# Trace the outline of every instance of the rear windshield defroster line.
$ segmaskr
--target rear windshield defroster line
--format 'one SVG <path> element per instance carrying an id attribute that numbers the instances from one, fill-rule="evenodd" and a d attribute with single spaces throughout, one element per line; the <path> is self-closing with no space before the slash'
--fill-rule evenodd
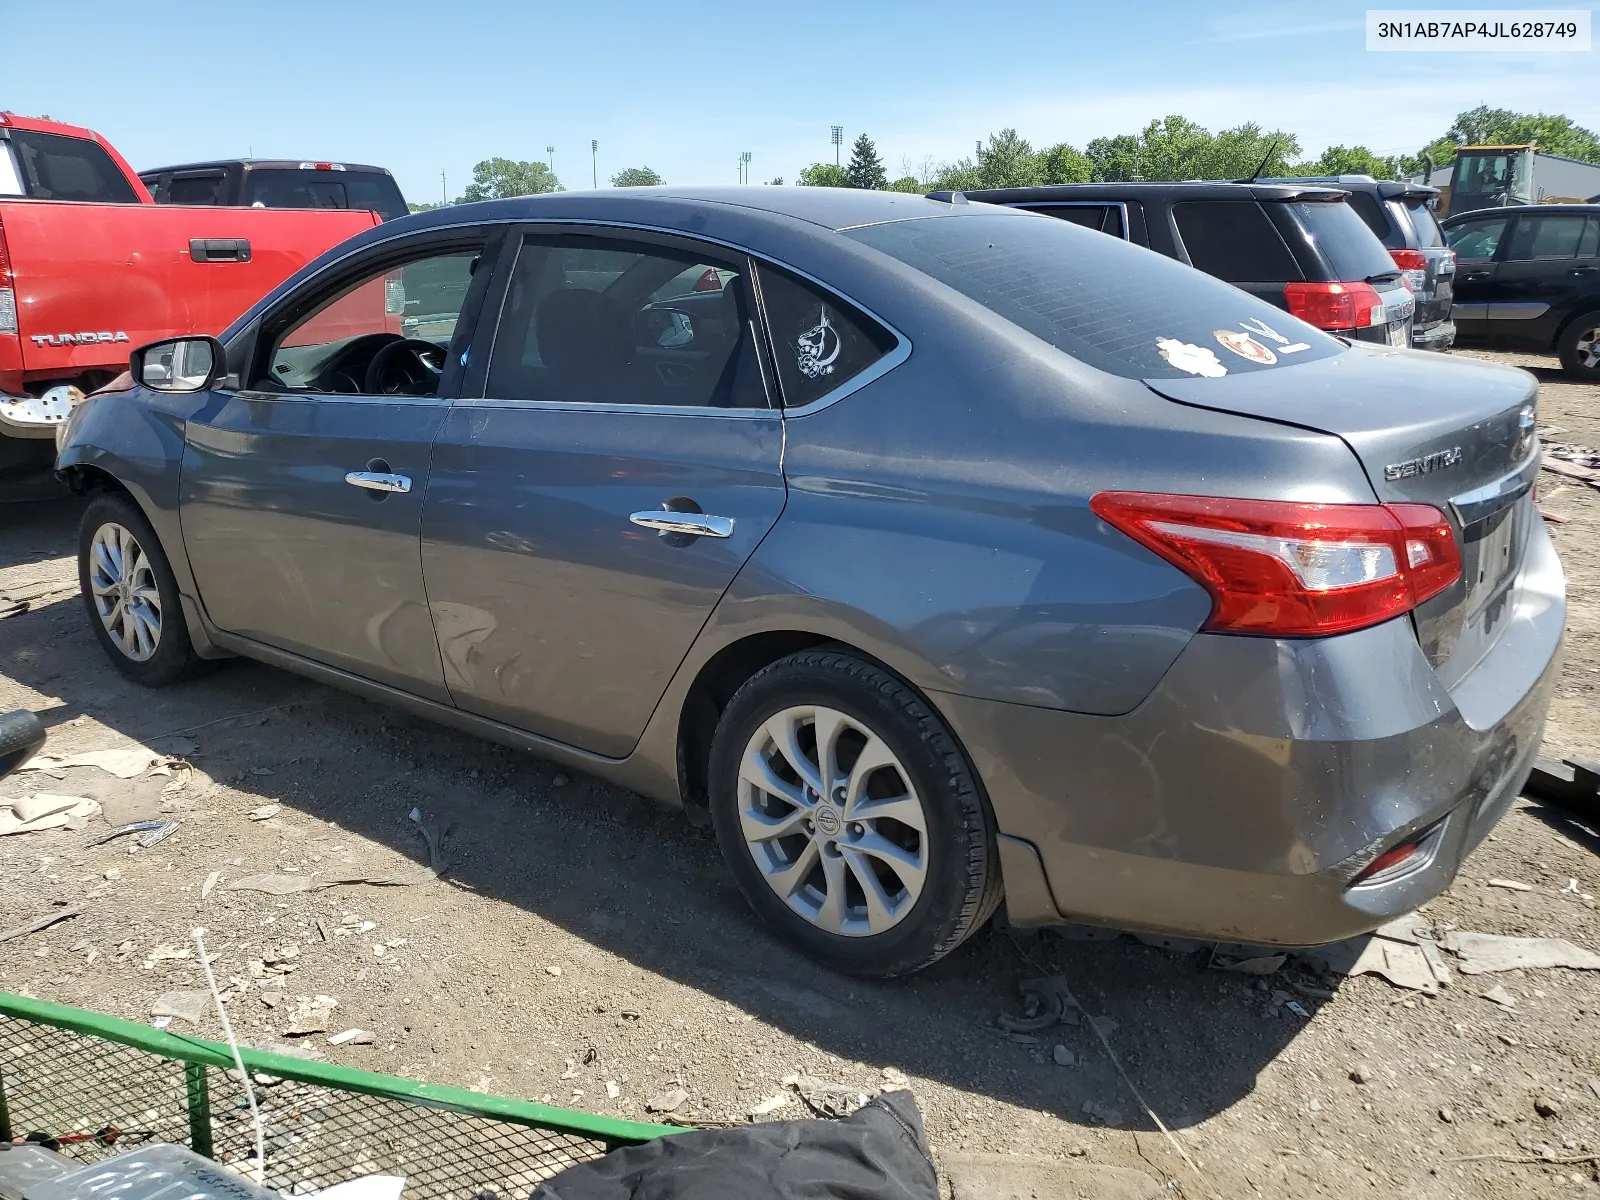
<path id="1" fill-rule="evenodd" d="M 1127 378 L 1219 377 L 1325 358 L 1345 350 L 1338 341 L 1249 294 L 1157 253 L 1051 218 L 974 214 L 871 225 L 847 231 L 845 235 L 883 252 L 945 284 L 1066 353 L 1095 368 Z"/>

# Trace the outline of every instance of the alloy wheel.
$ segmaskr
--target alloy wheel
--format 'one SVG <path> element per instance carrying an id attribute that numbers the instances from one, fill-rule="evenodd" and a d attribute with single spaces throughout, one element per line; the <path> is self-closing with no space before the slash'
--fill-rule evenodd
<path id="1" fill-rule="evenodd" d="M 929 873 L 927 817 L 910 775 L 882 738 L 861 722 L 836 709 L 818 705 L 788 707 L 770 717 L 750 737 L 741 760 L 738 787 L 738 813 L 746 845 L 767 884 L 791 910 L 825 932 L 858 938 L 883 933 L 899 924 L 915 906 Z"/>
<path id="2" fill-rule="evenodd" d="M 154 655 L 160 643 L 162 615 L 161 600 L 151 562 L 133 534 L 122 525 L 108 522 L 97 529 L 91 543 L 89 581 L 94 607 L 112 643 L 130 660 L 143 663 Z"/>
<path id="3" fill-rule="evenodd" d="M 1589 370 L 1600 369 L 1600 325 L 1583 331 L 1577 339 L 1574 347 L 1575 356 L 1582 367 Z"/>

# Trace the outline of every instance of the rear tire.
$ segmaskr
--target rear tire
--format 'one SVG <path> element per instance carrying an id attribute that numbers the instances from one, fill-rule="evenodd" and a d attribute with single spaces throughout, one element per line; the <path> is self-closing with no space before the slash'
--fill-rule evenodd
<path id="1" fill-rule="evenodd" d="M 108 492 L 97 495 L 86 508 L 80 524 L 79 557 L 80 588 L 93 632 L 113 665 L 127 677 L 149 688 L 168 685 L 194 672 L 199 665 L 187 629 L 175 578 L 157 535 L 136 504 L 124 495 Z"/>
<path id="2" fill-rule="evenodd" d="M 1564 371 L 1575 379 L 1585 382 L 1600 382 L 1600 310 L 1582 314 L 1571 322 L 1561 335 L 1557 348 L 1559 358 Z"/>
<path id="3" fill-rule="evenodd" d="M 711 812 L 721 850 L 748 902 L 776 932 L 825 965 L 846 973 L 886 977 L 913 973 L 954 950 L 994 912 L 1002 895 L 993 819 L 964 755 L 944 723 L 916 693 L 886 670 L 843 651 L 813 650 L 790 655 L 755 674 L 731 699 L 713 736 L 709 775 Z"/>

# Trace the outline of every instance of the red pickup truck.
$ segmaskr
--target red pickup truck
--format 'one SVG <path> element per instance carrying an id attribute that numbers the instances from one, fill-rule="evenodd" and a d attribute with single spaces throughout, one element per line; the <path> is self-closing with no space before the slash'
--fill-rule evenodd
<path id="1" fill-rule="evenodd" d="M 158 205 L 122 157 L 94 131 L 0 112 L 0 471 L 53 463 L 55 431 L 81 397 L 125 369 L 130 349 L 151 340 L 193 333 L 217 334 L 252 303 L 321 252 L 382 220 L 374 211 Z"/>

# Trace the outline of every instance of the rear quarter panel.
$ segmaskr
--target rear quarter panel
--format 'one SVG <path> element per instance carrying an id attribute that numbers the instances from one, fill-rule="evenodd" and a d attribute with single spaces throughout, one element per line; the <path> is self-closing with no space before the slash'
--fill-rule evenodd
<path id="1" fill-rule="evenodd" d="M 91 369 L 122 368 L 132 347 L 164 337 L 198 333 L 215 335 L 285 278 L 330 247 L 377 223 L 376 215 L 364 212 L 283 210 L 15 201 L 0 203 L 0 217 L 14 274 L 23 365 L 29 378 L 69 378 Z M 252 257 L 245 263 L 196 263 L 189 257 L 190 238 L 248 238 Z M 34 338 L 84 333 L 97 335 L 86 344 L 43 345 Z"/>

